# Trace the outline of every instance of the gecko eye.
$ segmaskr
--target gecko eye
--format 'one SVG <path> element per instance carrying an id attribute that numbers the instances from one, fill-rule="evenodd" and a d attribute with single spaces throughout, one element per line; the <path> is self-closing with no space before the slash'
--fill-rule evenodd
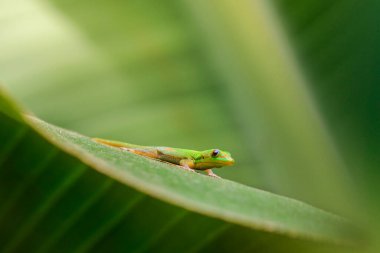
<path id="1" fill-rule="evenodd" d="M 216 150 L 213 150 L 211 156 L 213 157 L 217 157 L 219 155 L 220 151 L 218 149 L 214 149 Z"/>

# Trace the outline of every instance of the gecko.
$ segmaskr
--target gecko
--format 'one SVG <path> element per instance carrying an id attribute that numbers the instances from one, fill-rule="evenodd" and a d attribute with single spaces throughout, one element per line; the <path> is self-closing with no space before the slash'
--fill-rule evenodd
<path id="1" fill-rule="evenodd" d="M 167 147 L 145 146 L 131 144 L 118 141 L 109 140 L 98 138 L 92 138 L 93 141 L 109 146 L 115 147 L 142 156 L 177 165 L 186 170 L 194 172 L 197 170 L 205 171 L 208 176 L 219 178 L 212 170 L 214 168 L 220 168 L 220 167 L 233 165 L 235 162 L 230 153 L 219 149 L 211 149 L 202 151 L 198 151 L 187 149 L 175 148 Z"/>

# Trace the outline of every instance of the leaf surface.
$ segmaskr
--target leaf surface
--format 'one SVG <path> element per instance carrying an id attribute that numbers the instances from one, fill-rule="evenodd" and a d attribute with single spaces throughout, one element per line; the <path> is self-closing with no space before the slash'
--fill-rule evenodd
<path id="1" fill-rule="evenodd" d="M 23 121 L 13 120 L 6 112 L 15 107 L 3 95 L 0 111 L 1 133 L 3 145 L 0 153 L 1 161 L 0 194 L 3 204 L 0 209 L 0 221 L 2 225 L 0 233 L 2 251 L 8 252 L 32 249 L 46 252 L 56 249 L 83 252 L 89 250 L 100 251 L 109 247 L 119 250 L 138 251 L 153 250 L 160 251 L 205 250 L 215 244 L 227 244 L 225 250 L 233 250 L 238 244 L 247 243 L 244 247 L 249 249 L 264 239 L 268 249 L 275 252 L 286 244 L 288 248 L 303 249 L 317 243 L 334 242 L 342 242 L 351 240 L 351 230 L 347 223 L 341 218 L 298 201 L 246 186 L 224 179 L 216 179 L 195 173 L 187 172 L 176 166 L 149 159 L 93 142 L 90 138 L 52 125 L 30 116 L 24 116 Z M 224 242 L 226 236 L 230 237 L 231 243 Z M 270 246 L 272 241 L 276 241 L 276 245 Z M 176 239 L 175 244 L 167 241 Z M 243 243 L 248 238 L 252 241 Z"/>

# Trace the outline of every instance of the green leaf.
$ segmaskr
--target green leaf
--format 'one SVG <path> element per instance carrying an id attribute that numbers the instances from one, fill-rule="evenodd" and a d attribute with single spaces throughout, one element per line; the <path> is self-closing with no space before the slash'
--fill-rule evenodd
<path id="1" fill-rule="evenodd" d="M 0 209 L 0 248 L 2 252 L 27 251 L 49 252 L 59 250 L 65 252 L 84 252 L 89 250 L 93 252 L 116 251 L 140 252 L 145 251 L 179 252 L 223 250 L 229 252 L 238 249 L 250 251 L 260 243 L 271 252 L 280 251 L 284 248 L 303 251 L 318 244 L 331 251 L 336 245 L 323 244 L 352 241 L 352 231 L 349 225 L 341 218 L 298 201 L 246 186 L 224 179 L 220 180 L 183 170 L 179 167 L 149 159 L 95 143 L 89 138 L 44 122 L 26 115 L 21 122 L 9 116 L 15 114 L 8 108 L 15 108 L 3 94 L 0 98 L 0 134 L 2 142 L 0 153 L 0 198 L 2 202 Z"/>

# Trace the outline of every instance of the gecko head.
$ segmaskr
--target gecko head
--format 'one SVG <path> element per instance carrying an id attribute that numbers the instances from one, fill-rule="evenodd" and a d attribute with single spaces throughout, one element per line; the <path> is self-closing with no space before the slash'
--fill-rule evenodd
<path id="1" fill-rule="evenodd" d="M 230 153 L 219 149 L 212 149 L 208 150 L 202 151 L 200 155 L 195 160 L 195 166 L 197 169 L 201 169 L 218 168 L 220 167 L 233 165 L 235 162 Z"/>

